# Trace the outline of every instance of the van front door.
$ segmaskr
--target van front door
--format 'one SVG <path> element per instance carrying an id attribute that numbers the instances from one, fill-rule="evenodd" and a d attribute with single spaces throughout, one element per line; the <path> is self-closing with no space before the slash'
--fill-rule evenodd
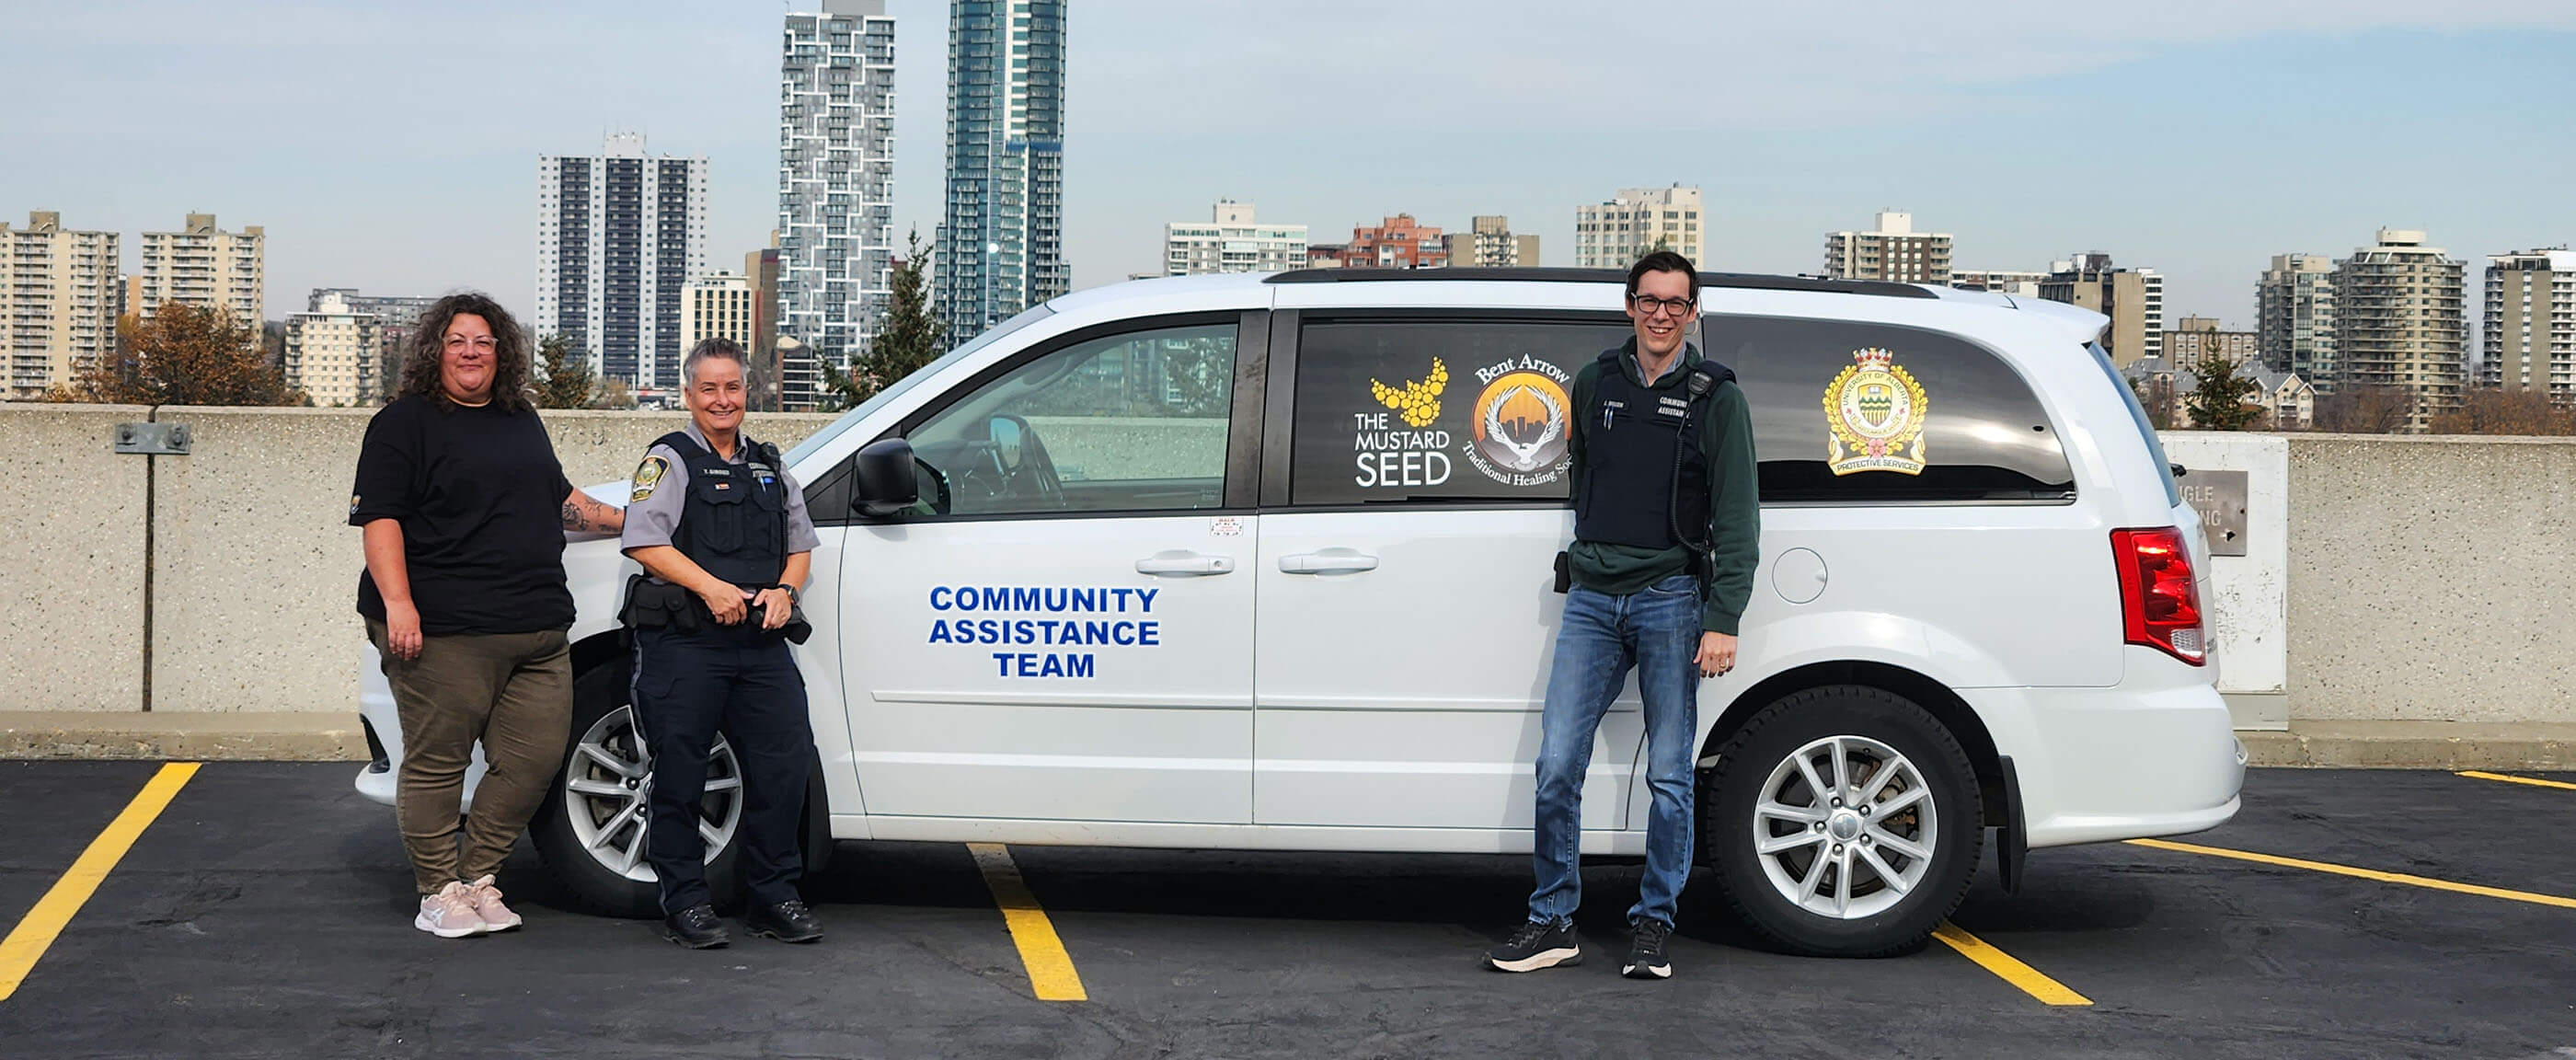
<path id="1" fill-rule="evenodd" d="M 1251 821 L 1251 717 L 1255 518 L 1226 504 L 1238 317 L 1230 315 L 1073 336 L 1043 345 L 970 383 L 913 421 L 905 434 L 924 466 L 925 513 L 850 528 L 844 577 L 843 639 L 854 756 L 868 809 L 883 836 L 890 816 L 1241 823 Z"/>

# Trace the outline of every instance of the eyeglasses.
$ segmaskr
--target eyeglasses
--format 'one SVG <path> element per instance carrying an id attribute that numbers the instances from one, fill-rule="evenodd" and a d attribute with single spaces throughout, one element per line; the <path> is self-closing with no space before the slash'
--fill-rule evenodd
<path id="1" fill-rule="evenodd" d="M 1650 295 L 1639 294 L 1630 296 L 1631 304 L 1639 314 L 1650 317 L 1656 315 L 1659 310 L 1667 310 L 1675 316 L 1687 315 L 1695 306 L 1695 299 L 1663 299 Z"/>

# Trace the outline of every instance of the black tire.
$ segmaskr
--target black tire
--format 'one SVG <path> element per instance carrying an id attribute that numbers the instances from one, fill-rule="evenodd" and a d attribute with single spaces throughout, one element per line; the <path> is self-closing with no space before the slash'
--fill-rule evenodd
<path id="1" fill-rule="evenodd" d="M 600 915 L 635 918 L 660 918 L 658 885 L 650 880 L 636 880 L 604 863 L 587 848 L 577 834 L 571 814 L 586 810 L 588 800 L 572 798 L 568 784 L 575 775 L 582 739 L 605 719 L 630 711 L 629 664 L 624 654 L 576 674 L 573 717 L 564 762 L 550 786 L 546 797 L 530 826 L 531 840 L 546 870 L 578 907 Z M 707 864 L 707 883 L 721 906 L 737 891 L 738 827 Z M 623 721 L 626 740 L 633 740 L 632 719 Z"/>
<path id="2" fill-rule="evenodd" d="M 1753 930 L 1785 951 L 1806 956 L 1877 957 L 1915 951 L 1958 906 L 1974 874 L 1983 840 L 1980 792 L 1968 757 L 1944 724 L 1910 700 L 1882 689 L 1863 686 L 1832 686 L 1799 691 L 1764 707 L 1728 742 L 1699 788 L 1700 859 L 1709 865 L 1729 906 Z M 1814 790 L 1790 765 L 1802 750 L 1832 737 L 1859 737 L 1903 755 L 1928 792 L 1932 813 L 1906 807 L 1878 817 L 1803 824 L 1767 818 L 1761 829 L 1777 839 L 1798 839 L 1802 828 L 1816 829 L 1822 842 L 1811 849 L 1764 855 L 1755 850 L 1756 806 L 1769 794 L 1778 805 L 1802 806 Z M 1876 836 L 1919 839 L 1928 828 L 1931 839 L 1918 879 L 1903 891 L 1879 881 L 1880 870 L 1855 860 L 1852 912 L 1883 903 L 1876 911 L 1847 916 L 1806 908 L 1782 890 L 1770 871 L 1821 882 L 1839 879 L 1842 870 L 1829 852 L 1847 849 L 1857 859 L 1866 840 L 1873 855 L 1905 876 L 1918 866 Z M 1872 785 L 1872 796 L 1910 792 L 1911 786 Z M 1843 759 L 1885 762 L 1854 745 Z M 1837 829 L 1848 823 L 1859 833 L 1836 846 Z M 1833 762 L 1831 750 L 1810 751 L 1809 761 Z M 1791 771 L 1778 787 L 1772 787 L 1775 770 Z M 1866 783 L 1856 767 L 1849 782 L 1854 788 Z M 1818 769 L 1829 790 L 1838 783 Z"/>

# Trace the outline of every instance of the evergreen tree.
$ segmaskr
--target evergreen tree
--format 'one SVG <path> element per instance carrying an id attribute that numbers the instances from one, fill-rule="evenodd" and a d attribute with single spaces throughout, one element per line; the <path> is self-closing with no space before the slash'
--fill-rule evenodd
<path id="1" fill-rule="evenodd" d="M 2204 354 L 2193 368 L 2198 381 L 2185 398 L 2186 409 L 2194 425 L 2202 429 L 2226 431 L 2244 431 L 2256 427 L 2267 413 L 2264 407 L 2244 400 L 2260 386 L 2253 378 L 2241 373 L 2242 363 L 2214 352 Z"/>
<path id="2" fill-rule="evenodd" d="M 555 335 L 541 340 L 537 366 L 539 378 L 532 384 L 534 402 L 539 408 L 570 409 L 589 407 L 595 396 L 594 377 L 583 354 L 572 349 L 565 336 Z"/>

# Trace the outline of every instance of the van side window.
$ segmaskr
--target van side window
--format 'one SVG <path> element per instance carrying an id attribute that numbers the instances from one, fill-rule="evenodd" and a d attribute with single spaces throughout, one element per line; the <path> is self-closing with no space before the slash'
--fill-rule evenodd
<path id="1" fill-rule="evenodd" d="M 1750 403 L 1762 501 L 1769 503 L 1869 504 L 1874 503 L 2061 501 L 2074 497 L 2074 478 L 2057 432 L 2030 387 L 2013 368 L 1985 349 L 1953 336 L 1898 326 L 1753 316 L 1704 317 L 1699 325 L 1705 348 L 1736 371 Z"/>
<path id="2" fill-rule="evenodd" d="M 1630 329 L 1614 317 L 1591 319 L 1311 319 L 1301 326 L 1297 348 L 1290 502 L 1301 507 L 1409 502 L 1435 503 L 1564 502 L 1570 493 L 1566 471 L 1573 374 L 1603 350 L 1623 342 Z"/>
<path id="3" fill-rule="evenodd" d="M 1158 329 L 1091 339 L 1044 354 L 988 381 L 936 412 L 907 435 L 917 457 L 947 483 L 950 518 L 1065 512 L 1148 512 L 1213 508 L 1222 506 L 1238 325 L 1225 323 Z"/>

